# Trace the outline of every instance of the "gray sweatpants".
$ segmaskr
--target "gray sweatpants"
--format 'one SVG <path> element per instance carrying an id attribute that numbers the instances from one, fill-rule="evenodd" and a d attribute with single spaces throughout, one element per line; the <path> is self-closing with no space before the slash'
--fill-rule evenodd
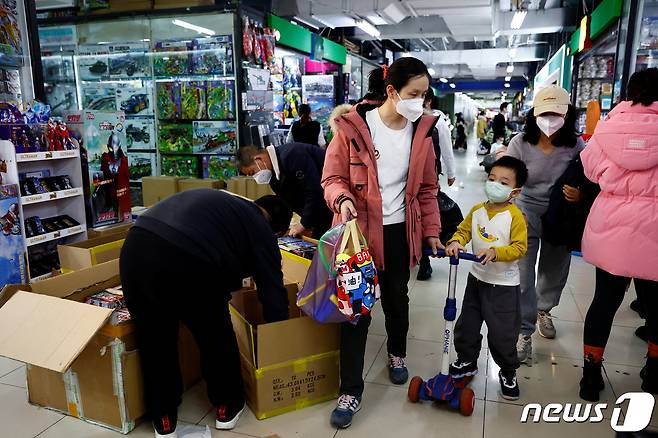
<path id="1" fill-rule="evenodd" d="M 541 215 L 545 212 L 545 208 L 518 202 L 519 206 L 526 215 L 528 223 L 528 247 L 526 255 L 519 262 L 521 286 L 521 305 L 522 315 L 521 334 L 529 336 L 535 332 L 538 311 L 549 312 L 558 305 L 569 274 L 571 255 L 566 246 L 555 246 L 545 241 L 542 237 L 542 230 Z"/>
<path id="2" fill-rule="evenodd" d="M 480 353 L 482 338 L 481 329 L 483 321 L 487 324 L 488 332 L 488 347 L 496 364 L 505 371 L 515 370 L 520 366 L 516 348 L 521 316 L 519 298 L 519 286 L 507 286 L 495 285 L 480 281 L 471 274 L 469 274 L 461 311 L 455 327 L 455 349 L 459 361 L 466 362 L 476 362 Z"/>

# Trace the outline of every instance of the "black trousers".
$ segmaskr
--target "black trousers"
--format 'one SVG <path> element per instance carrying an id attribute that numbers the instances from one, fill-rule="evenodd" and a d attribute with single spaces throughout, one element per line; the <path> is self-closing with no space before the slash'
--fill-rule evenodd
<path id="1" fill-rule="evenodd" d="M 406 357 L 406 341 L 409 324 L 409 310 L 408 283 L 410 275 L 407 238 L 405 223 L 384 226 L 384 258 L 385 270 L 377 272 L 381 291 L 381 303 L 385 318 L 386 331 L 388 336 L 387 345 L 388 353 L 401 357 Z M 364 387 L 363 375 L 364 367 L 364 359 L 368 330 L 371 320 L 371 315 L 360 317 L 358 324 L 343 323 L 341 327 L 341 353 L 340 357 L 341 393 L 361 397 Z"/>
<path id="2" fill-rule="evenodd" d="M 609 338 L 615 314 L 622 302 L 627 289 L 630 284 L 631 278 L 614 275 L 596 267 L 596 284 L 594 297 L 586 316 L 584 330 L 584 344 L 590 346 L 604 348 Z M 648 331 L 648 341 L 658 345 L 658 282 L 649 280 L 633 279 L 639 303 L 643 308 L 646 318 L 646 324 Z"/>
<path id="3" fill-rule="evenodd" d="M 520 286 L 507 286 L 495 285 L 480 281 L 469 273 L 463 304 L 460 315 L 455 326 L 455 350 L 460 361 L 471 362 L 476 362 L 482 347 L 481 342 L 483 337 L 481 333 L 482 322 L 486 322 L 488 330 L 488 345 L 494 360 L 503 371 L 515 370 L 519 367 L 519 363 L 516 346 L 521 324 L 520 295 Z"/>
<path id="4" fill-rule="evenodd" d="M 208 397 L 213 405 L 243 406 L 244 402 L 243 389 L 238 348 L 228 309 L 229 295 L 215 289 L 222 277 L 215 266 L 192 254 L 184 253 L 166 240 L 148 231 L 135 227 L 130 232 L 122 249 L 120 261 L 121 278 L 125 299 L 135 326 L 144 379 L 145 400 L 148 412 L 152 418 L 175 414 L 180 403 L 183 387 L 179 364 L 178 343 L 179 322 L 185 324 L 194 336 L 200 350 L 203 376 L 206 382 Z"/>

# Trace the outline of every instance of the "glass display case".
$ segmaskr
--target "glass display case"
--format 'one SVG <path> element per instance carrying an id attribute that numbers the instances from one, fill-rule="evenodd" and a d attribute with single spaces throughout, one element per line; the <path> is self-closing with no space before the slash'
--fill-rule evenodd
<path id="1" fill-rule="evenodd" d="M 647 68 L 658 67 L 658 0 L 640 0 L 638 8 L 638 15 L 635 26 L 636 30 L 633 45 L 633 49 L 631 53 L 635 54 L 631 61 L 631 72 L 647 69 Z"/>
<path id="2" fill-rule="evenodd" d="M 235 155 L 238 146 L 233 23 L 233 13 L 186 14 L 184 18 L 170 17 L 133 17 L 108 21 L 96 21 L 69 26 L 41 27 L 39 33 L 42 47 L 44 79 L 48 102 L 56 113 L 62 114 L 72 110 L 124 111 L 126 117 L 124 129 L 127 143 L 122 147 L 128 155 L 131 183 L 138 184 L 143 176 L 154 175 L 225 178 L 237 174 Z"/>

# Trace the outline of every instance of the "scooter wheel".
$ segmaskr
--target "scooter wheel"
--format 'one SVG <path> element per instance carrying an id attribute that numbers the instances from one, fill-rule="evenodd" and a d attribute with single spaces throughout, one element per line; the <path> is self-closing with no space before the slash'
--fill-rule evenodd
<path id="1" fill-rule="evenodd" d="M 416 376 L 411 379 L 408 390 L 408 400 L 413 403 L 418 403 L 420 394 L 421 388 L 424 383 L 422 377 Z"/>
<path id="2" fill-rule="evenodd" d="M 461 391 L 460 398 L 460 406 L 459 404 L 460 413 L 464 416 L 471 416 L 474 410 L 475 400 L 475 396 L 474 391 L 470 388 L 466 387 Z"/>

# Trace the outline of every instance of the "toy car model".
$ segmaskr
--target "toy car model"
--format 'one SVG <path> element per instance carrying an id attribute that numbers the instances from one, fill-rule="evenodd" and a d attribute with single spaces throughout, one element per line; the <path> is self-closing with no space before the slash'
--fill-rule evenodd
<path id="1" fill-rule="evenodd" d="M 136 94 L 131 96 L 127 99 L 121 102 L 120 106 L 121 110 L 129 114 L 135 114 L 141 112 L 149 107 L 149 100 L 147 94 Z"/>
<path id="2" fill-rule="evenodd" d="M 124 56 L 118 58 L 112 59 L 110 65 L 110 74 L 115 75 L 120 74 L 123 70 L 129 77 L 135 74 L 138 67 L 136 61 L 129 56 Z"/>
<path id="3" fill-rule="evenodd" d="M 89 72 L 95 74 L 99 75 L 105 73 L 107 70 L 107 64 L 104 62 L 99 60 L 91 66 L 89 68 Z"/>

